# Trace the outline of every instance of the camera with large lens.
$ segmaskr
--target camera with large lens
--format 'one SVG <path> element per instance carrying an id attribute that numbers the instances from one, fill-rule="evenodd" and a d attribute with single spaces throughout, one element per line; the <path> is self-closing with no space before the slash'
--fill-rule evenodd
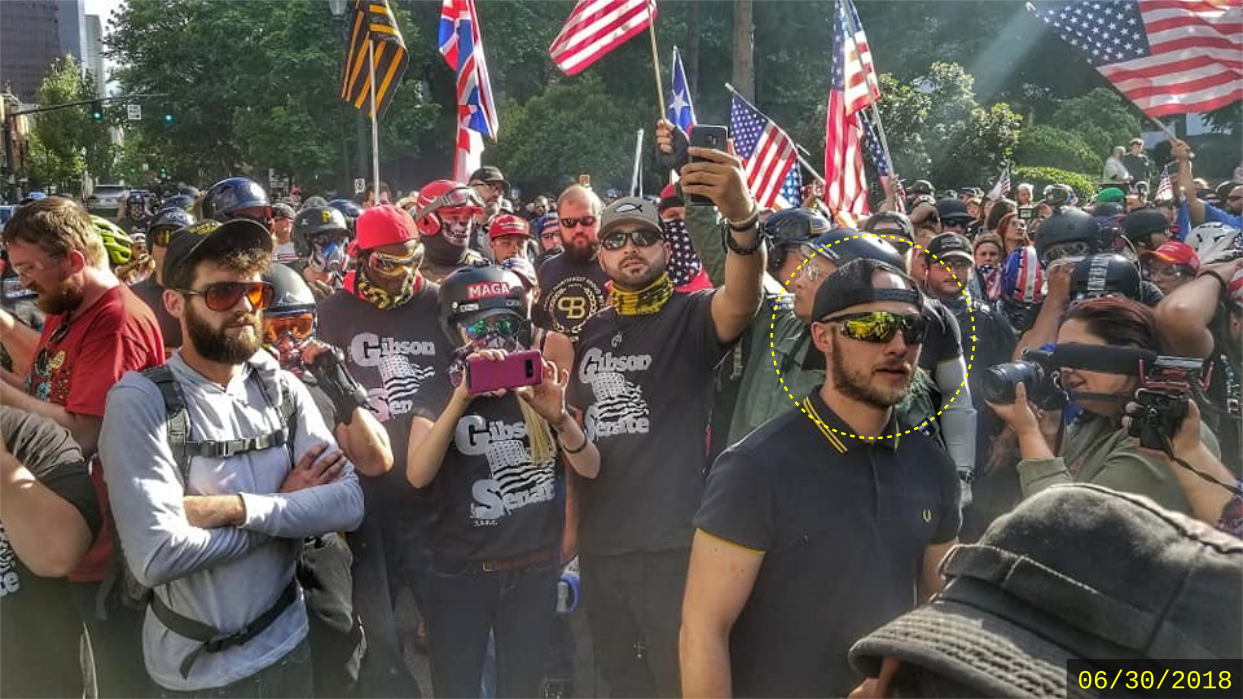
<path id="1" fill-rule="evenodd" d="M 1025 384 L 1028 400 L 1043 410 L 1059 409 L 1067 404 L 1068 399 L 1059 382 L 1057 368 L 1051 352 L 1030 349 L 1023 352 L 1023 360 L 998 365 L 984 371 L 982 383 L 983 397 L 989 402 L 997 404 L 1013 404 L 1016 388 L 1019 383 Z"/>

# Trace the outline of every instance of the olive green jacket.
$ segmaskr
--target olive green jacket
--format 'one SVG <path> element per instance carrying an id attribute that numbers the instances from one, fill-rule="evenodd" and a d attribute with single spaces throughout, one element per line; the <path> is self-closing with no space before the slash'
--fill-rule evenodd
<path id="1" fill-rule="evenodd" d="M 1182 467 L 1140 448 L 1137 441 L 1107 418 L 1092 416 L 1074 423 L 1067 430 L 1064 452 L 1062 457 L 1022 460 L 1017 466 L 1024 498 L 1054 485 L 1068 483 L 1089 483 L 1148 497 L 1163 507 L 1190 515 L 1191 507 L 1172 469 Z M 1201 440 L 1216 457 L 1220 458 L 1219 446 L 1211 430 L 1201 424 Z"/>

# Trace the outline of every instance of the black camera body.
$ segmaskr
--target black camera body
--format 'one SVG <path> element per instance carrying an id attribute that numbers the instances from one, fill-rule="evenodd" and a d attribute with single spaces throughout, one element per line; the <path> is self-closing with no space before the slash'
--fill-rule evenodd
<path id="1" fill-rule="evenodd" d="M 1023 352 L 1023 360 L 1001 364 L 985 370 L 982 381 L 983 396 L 986 401 L 998 404 L 1012 404 L 1015 400 L 1015 391 L 1018 384 L 1022 382 L 1026 386 L 1028 400 L 1043 410 L 1059 410 L 1068 403 L 1068 397 L 1061 386 L 1053 354 L 1047 351 L 1030 349 Z"/>
<path id="2" fill-rule="evenodd" d="M 1139 408 L 1130 413 L 1131 421 L 1128 434 L 1139 439 L 1141 447 L 1164 451 L 1186 417 L 1191 396 L 1197 392 L 1202 393 L 1207 383 L 1207 377 L 1202 378 L 1203 364 L 1200 359 L 1159 356 L 1151 367 L 1141 367 L 1140 387 L 1135 396 Z"/>

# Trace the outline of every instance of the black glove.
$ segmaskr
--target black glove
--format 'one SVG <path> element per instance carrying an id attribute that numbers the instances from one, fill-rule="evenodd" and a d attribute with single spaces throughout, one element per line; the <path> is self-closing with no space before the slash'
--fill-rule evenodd
<path id="1" fill-rule="evenodd" d="M 656 155 L 658 164 L 664 169 L 679 171 L 689 162 L 689 142 L 686 133 L 679 127 L 675 125 L 672 132 L 672 145 L 673 149 L 671 153 L 665 153 L 658 146 Z"/>
<path id="2" fill-rule="evenodd" d="M 366 391 L 349 372 L 345 365 L 343 350 L 332 346 L 330 350 L 319 355 L 313 363 L 306 365 L 324 392 L 332 403 L 340 421 L 346 425 L 351 424 L 354 410 L 360 407 L 367 407 L 369 403 Z"/>

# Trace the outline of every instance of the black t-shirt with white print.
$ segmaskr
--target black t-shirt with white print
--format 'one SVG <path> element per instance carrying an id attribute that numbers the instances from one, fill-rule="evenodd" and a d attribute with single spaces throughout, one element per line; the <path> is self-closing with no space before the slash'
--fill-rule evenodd
<path id="1" fill-rule="evenodd" d="M 422 288 L 408 303 L 393 309 L 380 309 L 344 289 L 320 302 L 318 309 L 318 339 L 344 350 L 349 371 L 367 391 L 372 412 L 385 427 L 393 448 L 394 466 L 387 475 L 374 478 L 360 476 L 369 512 L 398 509 L 413 502 L 427 502 L 428 493 L 420 494 L 410 487 L 405 477 L 406 450 L 415 401 L 422 387 L 433 375 L 445 373 L 449 351 L 437 319 L 437 285 L 425 281 Z"/>
<path id="2" fill-rule="evenodd" d="M 532 463 L 528 430 L 517 396 L 511 392 L 501 397 L 477 397 L 458 421 L 441 466 L 432 484 L 437 515 L 432 546 L 437 555 L 456 561 L 511 560 L 558 544 L 563 516 L 556 495 L 556 448 L 554 440 L 552 457 L 541 463 Z M 416 397 L 415 413 L 435 422 L 454 390 L 442 373 Z"/>
<path id="3" fill-rule="evenodd" d="M 536 271 L 540 295 L 533 319 L 537 326 L 560 332 L 575 341 L 585 321 L 604 308 L 607 296 L 606 289 L 608 278 L 597 260 L 580 261 L 563 252 L 546 260 Z"/>
<path id="4" fill-rule="evenodd" d="M 82 623 L 70 595 L 67 580 L 38 577 L 17 556 L 0 521 L 0 649 L 0 696 L 81 696 L 82 678 L 78 653 Z M 0 406 L 0 427 L 8 450 L 45 487 L 71 504 L 82 516 L 92 534 L 98 533 L 102 519 L 94 488 L 80 450 L 67 430 L 46 419 L 8 407 Z"/>
<path id="5" fill-rule="evenodd" d="M 618 554 L 639 551 L 658 551 L 689 547 L 692 534 L 691 521 L 700 502 L 708 463 L 706 438 L 715 368 L 730 348 L 718 342 L 710 312 L 713 290 L 688 294 L 675 293 L 659 313 L 625 318 L 609 308 L 586 321 L 576 348 L 576 367 L 571 378 L 569 402 L 584 411 L 584 430 L 600 451 L 601 467 L 598 478 L 583 481 L 579 549 L 591 554 Z"/>

